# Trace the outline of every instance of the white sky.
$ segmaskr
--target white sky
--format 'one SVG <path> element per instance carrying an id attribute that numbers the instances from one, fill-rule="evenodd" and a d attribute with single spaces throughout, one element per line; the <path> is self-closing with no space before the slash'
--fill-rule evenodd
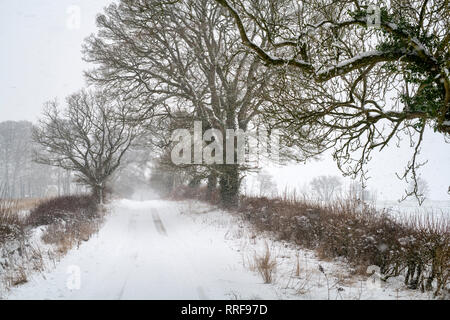
<path id="1" fill-rule="evenodd" d="M 69 94 L 84 87 L 82 71 L 88 68 L 82 60 L 80 50 L 84 38 L 95 31 L 95 16 L 112 0 L 0 0 L 0 38 L 2 42 L 0 53 L 0 121 L 11 120 L 25 120 L 36 121 L 40 114 L 43 103 L 56 97 L 61 101 Z M 392 147 L 379 154 L 375 153 L 370 172 L 369 188 L 377 189 L 379 198 L 390 199 L 399 199 L 406 185 L 395 177 L 395 172 L 400 172 L 408 160 L 412 151 L 406 143 L 400 149 Z M 447 189 L 450 184 L 450 145 L 445 144 L 441 135 L 428 132 L 425 137 L 421 158 L 430 160 L 421 172 L 429 184 L 431 191 L 430 198 L 436 200 L 450 200 Z M 269 170 L 274 174 L 279 187 L 298 187 L 308 183 L 314 176 L 324 174 L 340 174 L 330 156 L 326 156 L 323 161 L 274 169 Z M 70 28 L 73 16 L 72 5 L 80 8 L 80 28 Z"/>
<path id="2" fill-rule="evenodd" d="M 61 101 L 67 95 L 81 88 L 84 84 L 82 72 L 86 68 L 86 64 L 82 61 L 80 52 L 83 39 L 95 31 L 95 17 L 110 0 L 0 0 L 0 38 L 2 42 L 2 49 L 0 53 L 0 121 L 9 120 L 27 120 L 34 121 L 39 116 L 43 102 L 58 97 Z M 78 6 L 80 10 L 80 19 L 79 28 L 69 28 L 73 25 L 71 6 Z"/>
<path id="3" fill-rule="evenodd" d="M 372 153 L 373 157 L 369 165 L 369 171 L 368 175 L 370 178 L 367 182 L 368 188 L 376 190 L 379 200 L 398 200 L 403 196 L 406 186 L 405 182 L 398 179 L 395 173 L 402 174 L 407 163 L 410 159 L 413 150 L 409 146 L 408 141 L 402 141 L 401 147 L 391 146 L 386 148 L 381 152 L 376 151 Z M 422 178 L 426 180 L 430 188 L 430 194 L 429 199 L 434 200 L 450 200 L 447 190 L 450 184 L 450 145 L 445 143 L 442 135 L 434 133 L 429 129 L 424 136 L 421 153 L 419 158 L 421 161 L 428 160 L 427 164 L 421 168 L 419 172 Z M 332 159 L 331 155 L 324 155 L 322 161 L 313 161 L 304 165 L 291 165 L 286 167 L 270 168 L 268 170 L 276 179 L 279 189 L 283 190 L 285 186 L 301 188 L 317 175 L 336 175 L 341 176 L 336 164 Z"/>

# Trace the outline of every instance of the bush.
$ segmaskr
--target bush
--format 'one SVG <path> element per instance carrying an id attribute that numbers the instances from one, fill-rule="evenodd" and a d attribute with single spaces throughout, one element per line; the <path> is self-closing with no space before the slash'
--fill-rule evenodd
<path id="1" fill-rule="evenodd" d="M 434 220 L 430 218 L 398 221 L 384 211 L 377 211 L 374 207 L 354 199 L 336 201 L 330 204 L 323 204 L 293 197 L 274 198 L 241 196 L 237 212 L 259 230 L 273 232 L 279 239 L 293 242 L 305 248 L 316 250 L 323 259 L 343 258 L 361 274 L 366 274 L 367 268 L 372 265 L 378 266 L 385 279 L 402 275 L 405 279 L 405 285 L 412 289 L 434 290 L 435 297 L 448 289 L 450 273 L 450 230 L 447 218 Z M 216 197 L 207 197 L 206 188 L 179 187 L 172 195 L 175 200 L 190 199 L 198 199 L 217 205 Z"/>
<path id="2" fill-rule="evenodd" d="M 329 205 L 312 204 L 305 201 L 281 199 L 272 199 L 253 197 L 242 197 L 238 211 L 259 230 L 273 232 L 282 240 L 288 240 L 309 249 L 316 249 L 322 258 L 333 258 L 342 257 L 364 274 L 368 266 L 373 265 L 379 266 L 385 280 L 390 277 L 404 275 L 406 285 L 412 289 L 430 290 L 434 287 L 435 295 L 446 289 L 450 272 L 450 241 L 448 221 L 444 220 L 435 221 L 425 220 L 398 221 L 384 212 L 379 212 L 373 207 L 362 204 L 355 201 L 339 201 Z"/>
<path id="3" fill-rule="evenodd" d="M 273 282 L 275 273 L 276 273 L 277 263 L 275 256 L 271 252 L 266 242 L 265 252 L 261 255 L 255 254 L 254 261 L 255 259 L 255 265 L 257 270 L 263 279 L 266 284 Z"/>
<path id="4" fill-rule="evenodd" d="M 62 221 L 69 222 L 74 221 L 83 221 L 92 219 L 98 217 L 97 202 L 93 196 L 83 195 L 73 195 L 69 196 L 65 196 L 54 198 L 42 203 L 30 212 L 26 223 L 32 226 L 48 225 Z"/>
<path id="5" fill-rule="evenodd" d="M 171 193 L 169 197 L 173 200 L 196 199 L 210 203 L 216 205 L 220 203 L 220 195 L 218 189 L 207 190 L 209 189 L 205 186 L 197 187 L 181 186 L 176 187 Z"/>
<path id="6" fill-rule="evenodd" d="M 17 201 L 12 200 L 0 199 L 0 247 L 4 243 L 11 240 L 20 239 L 24 237 L 24 225 L 17 214 Z"/>

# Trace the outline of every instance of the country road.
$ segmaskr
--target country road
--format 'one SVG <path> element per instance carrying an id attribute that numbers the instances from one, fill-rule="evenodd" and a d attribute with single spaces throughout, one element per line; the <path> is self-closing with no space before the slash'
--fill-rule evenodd
<path id="1" fill-rule="evenodd" d="M 53 268 L 46 273 L 34 275 L 29 282 L 11 291 L 7 299 L 173 299 L 228 299 L 239 298 L 262 299 L 275 299 L 279 297 L 274 287 L 263 284 L 261 278 L 244 267 L 241 254 L 227 244 L 224 229 L 212 225 L 202 224 L 183 212 L 180 203 L 159 200 L 139 201 L 121 200 L 110 204 L 110 212 L 104 225 L 98 234 L 82 244 L 79 249 L 74 248 Z"/>

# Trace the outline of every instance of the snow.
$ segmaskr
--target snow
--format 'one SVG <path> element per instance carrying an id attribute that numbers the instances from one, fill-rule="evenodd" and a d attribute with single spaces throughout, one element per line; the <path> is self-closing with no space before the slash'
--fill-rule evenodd
<path id="1" fill-rule="evenodd" d="M 112 212 L 98 235 L 65 256 L 54 270 L 41 275 L 35 275 L 30 282 L 12 291 L 7 299 L 231 299 L 234 291 L 247 298 L 276 298 L 277 294 L 274 288 L 264 285 L 256 274 L 252 274 L 245 270 L 242 264 L 237 263 L 240 259 L 240 254 L 230 248 L 223 238 L 224 234 L 217 233 L 215 227 L 207 227 L 194 221 L 182 213 L 178 203 L 158 200 L 142 201 L 123 200 L 114 203 L 111 207 Z M 71 275 L 68 271 L 73 270 L 73 266 L 78 267 L 81 273 L 81 285 L 79 290 L 68 290 L 67 283 Z M 155 219 L 158 215 L 164 227 L 165 234 L 158 228 Z"/>
<path id="2" fill-rule="evenodd" d="M 375 50 L 374 50 L 370 51 L 369 51 L 361 53 L 349 59 L 342 61 L 339 63 L 328 68 L 317 73 L 319 76 L 322 75 L 327 74 L 331 71 L 335 69 L 343 68 L 343 67 L 351 65 L 359 60 L 363 58 L 374 56 L 379 56 L 385 53 L 384 52 Z"/>
<path id="3" fill-rule="evenodd" d="M 418 219 L 422 221 L 437 221 L 441 219 L 446 220 L 450 220 L 450 201 L 444 201 L 446 200 L 439 201 L 425 200 L 422 206 L 418 206 L 417 201 L 413 199 L 400 202 L 391 200 L 377 201 L 376 206 L 377 210 L 383 210 L 389 213 L 393 217 L 402 221 L 410 221 L 414 219 Z"/>
<path id="4" fill-rule="evenodd" d="M 416 291 L 405 290 L 401 279 L 389 279 L 389 284 L 372 285 L 365 276 L 351 276 L 351 269 L 342 261 L 320 261 L 314 252 L 302 249 L 288 242 L 274 240 L 270 234 L 258 234 L 239 216 L 215 208 L 203 203 L 190 201 L 176 202 L 161 200 L 117 200 L 109 205 L 110 212 L 104 225 L 97 235 L 70 252 L 54 267 L 42 274 L 36 273 L 25 284 L 14 288 L 6 294 L 6 299 L 416 299 L 429 297 Z M 267 245 L 277 262 L 274 284 L 265 284 L 254 268 L 254 257 L 263 253 Z"/>

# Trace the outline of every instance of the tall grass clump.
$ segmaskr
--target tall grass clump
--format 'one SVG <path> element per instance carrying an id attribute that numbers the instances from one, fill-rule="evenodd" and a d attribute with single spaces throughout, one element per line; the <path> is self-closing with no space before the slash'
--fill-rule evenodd
<path id="1" fill-rule="evenodd" d="M 32 226 L 50 225 L 50 224 L 63 221 L 67 222 L 88 220 L 98 218 L 98 208 L 94 197 L 89 195 L 71 195 L 69 196 L 63 196 L 50 199 L 38 205 L 35 209 L 31 210 L 27 220 L 27 223 Z"/>
<path id="2" fill-rule="evenodd" d="M 0 196 L 0 295 L 3 287 L 7 288 L 27 282 L 27 274 L 34 271 L 42 271 L 44 267 L 44 259 L 41 251 L 31 239 L 32 230 L 37 227 L 43 227 L 42 239 L 44 243 L 52 244 L 55 249 L 47 252 L 49 256 L 56 257 L 64 255 L 70 249 L 89 239 L 93 234 L 99 230 L 105 212 L 98 210 L 96 199 L 88 195 L 61 196 L 51 199 L 29 199 L 9 200 Z M 27 215 L 20 213 L 22 211 L 31 209 Z"/>
<path id="3" fill-rule="evenodd" d="M 264 253 L 260 254 L 255 253 L 254 260 L 255 265 L 256 269 L 263 279 L 266 284 L 274 282 L 274 277 L 276 272 L 277 264 L 276 257 L 272 253 L 267 243 L 266 242 Z"/>
<path id="4" fill-rule="evenodd" d="M 8 241 L 18 239 L 22 239 L 24 236 L 24 222 L 20 218 L 18 214 L 18 201 L 13 199 L 9 199 L 6 197 L 6 193 L 3 188 L 0 187 L 0 248 Z"/>
<path id="5" fill-rule="evenodd" d="M 58 254 L 63 255 L 74 246 L 79 246 L 82 241 L 87 241 L 95 233 L 99 230 L 103 217 L 103 213 L 99 209 L 95 197 L 88 195 L 71 195 L 59 197 L 45 201 L 32 210 L 28 216 L 27 223 L 31 226 L 46 226 L 45 231 L 42 236 L 42 240 L 46 243 L 55 245 Z"/>

